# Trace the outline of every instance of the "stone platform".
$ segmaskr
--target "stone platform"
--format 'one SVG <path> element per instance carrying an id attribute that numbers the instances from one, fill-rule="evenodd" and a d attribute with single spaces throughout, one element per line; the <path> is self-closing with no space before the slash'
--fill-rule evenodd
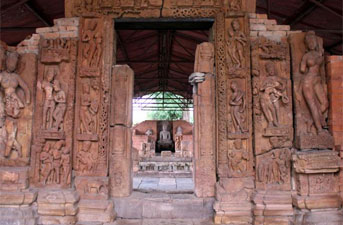
<path id="1" fill-rule="evenodd" d="M 173 220 L 167 219 L 168 220 L 162 219 L 145 219 L 143 220 L 119 220 L 114 223 L 110 224 L 104 224 L 107 225 L 213 225 L 215 224 L 211 221 L 213 220 L 195 220 L 187 219 L 189 220 L 179 219 L 171 219 Z"/>
<path id="2" fill-rule="evenodd" d="M 133 180 L 133 187 L 134 191 L 142 192 L 147 193 L 155 192 L 156 193 L 168 193 L 173 194 L 171 193 L 186 194 L 184 193 L 192 194 L 194 189 L 194 183 L 192 179 L 193 178 L 166 178 L 144 177 L 134 177 Z"/>
<path id="3" fill-rule="evenodd" d="M 198 198 L 191 194 L 176 194 L 154 193 L 149 193 L 133 192 L 130 197 L 122 198 L 115 198 L 114 201 L 117 218 L 126 219 L 141 219 L 145 220 L 158 219 L 175 219 L 198 220 L 212 220 L 214 212 L 213 209 L 214 198 Z M 162 224 L 170 225 L 174 223 L 159 223 Z M 150 223 L 142 223 L 146 225 Z"/>

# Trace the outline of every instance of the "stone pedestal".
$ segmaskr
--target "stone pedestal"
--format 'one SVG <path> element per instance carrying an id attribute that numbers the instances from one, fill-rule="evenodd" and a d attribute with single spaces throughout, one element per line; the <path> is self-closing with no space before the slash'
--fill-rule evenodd
<path id="1" fill-rule="evenodd" d="M 330 150 L 324 150 L 320 151 L 314 150 L 315 151 L 301 152 L 297 152 L 292 155 L 293 166 L 295 177 L 296 192 L 292 197 L 293 206 L 299 209 L 296 215 L 297 224 L 317 224 L 313 222 L 318 219 L 318 222 L 328 222 L 328 224 L 337 224 L 332 220 L 325 221 L 324 217 L 319 219 L 320 212 L 323 212 L 329 215 L 333 214 L 338 215 L 341 213 L 337 211 L 342 206 L 342 200 L 339 194 L 339 179 L 338 174 L 340 163 L 340 159 L 337 152 Z"/>
<path id="2" fill-rule="evenodd" d="M 38 193 L 38 201 L 37 199 L 38 206 L 38 211 L 39 219 L 38 223 L 43 225 L 58 224 L 71 224 L 69 225 L 76 224 L 77 220 L 76 216 L 78 212 L 78 208 L 79 196 L 75 191 L 71 190 L 67 190 L 43 191 L 43 190 Z"/>
<path id="3" fill-rule="evenodd" d="M 217 182 L 216 187 L 216 201 L 214 205 L 215 215 L 214 220 L 215 224 L 251 224 L 253 220 L 251 199 L 251 195 L 253 191 L 254 187 L 254 179 L 251 177 L 244 178 L 221 178 L 219 182 Z"/>
<path id="4" fill-rule="evenodd" d="M 113 222 L 115 218 L 114 203 L 110 200 L 80 200 L 79 205 L 78 203 L 79 211 L 77 217 L 78 218 L 78 222 L 87 222 L 91 223 L 100 222 L 106 223 L 107 222 Z"/>

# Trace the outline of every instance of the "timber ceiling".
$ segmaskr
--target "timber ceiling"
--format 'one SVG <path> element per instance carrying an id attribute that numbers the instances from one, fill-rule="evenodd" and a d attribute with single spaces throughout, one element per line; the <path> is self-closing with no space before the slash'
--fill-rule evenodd
<path id="1" fill-rule="evenodd" d="M 191 88 L 187 81 L 188 77 L 193 70 L 194 56 L 196 45 L 204 41 L 208 41 L 208 31 L 204 30 L 185 29 L 181 30 L 127 30 L 117 30 L 117 61 L 121 64 L 127 63 L 135 70 L 135 96 L 139 96 L 156 91 L 171 91 L 189 98 L 191 97 Z M 342 0 L 257 0 L 257 13 L 264 13 L 268 14 L 270 19 L 276 19 L 279 24 L 286 24 L 291 25 L 292 30 L 313 30 L 320 36 L 324 38 L 324 46 L 327 54 L 339 55 L 343 55 L 343 30 L 342 26 L 343 14 L 342 10 L 343 6 Z M 1 14 L 1 23 L 0 39 L 10 45 L 16 45 L 26 37 L 34 32 L 37 27 L 51 26 L 53 23 L 53 19 L 64 17 L 64 0 L 0 0 Z"/>

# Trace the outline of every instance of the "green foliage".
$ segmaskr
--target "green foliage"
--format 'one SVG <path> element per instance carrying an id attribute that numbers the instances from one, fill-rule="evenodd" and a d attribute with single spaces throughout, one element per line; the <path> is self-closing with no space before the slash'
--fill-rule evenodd
<path id="1" fill-rule="evenodd" d="M 175 103 L 180 103 L 181 105 L 184 99 L 183 97 L 169 92 L 157 92 L 153 94 L 153 98 L 156 98 L 156 103 L 159 103 L 154 105 L 154 107 L 158 107 L 160 108 L 155 110 L 157 111 L 152 111 L 148 112 L 147 116 L 149 120 L 178 120 L 182 119 L 182 108 L 177 104 Z M 163 96 L 165 98 L 162 100 Z M 170 98 L 174 98 L 175 99 L 170 99 Z"/>

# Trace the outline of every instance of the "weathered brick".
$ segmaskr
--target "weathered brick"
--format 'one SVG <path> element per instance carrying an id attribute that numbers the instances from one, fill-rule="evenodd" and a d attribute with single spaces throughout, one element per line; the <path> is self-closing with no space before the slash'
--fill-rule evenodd
<path id="1" fill-rule="evenodd" d="M 78 37 L 78 32 L 74 31 L 69 31 L 71 32 L 61 32 L 60 35 L 61 38 L 74 38 Z"/>
<path id="2" fill-rule="evenodd" d="M 266 31 L 266 26 L 262 24 L 250 24 L 250 30 L 255 31 Z"/>
<path id="3" fill-rule="evenodd" d="M 290 30 L 290 26 L 288 25 L 267 25 L 266 28 L 267 26 L 267 30 L 274 31 L 288 31 Z"/>
<path id="4" fill-rule="evenodd" d="M 60 34 L 58 33 L 43 33 L 43 37 L 47 39 L 56 39 L 60 37 Z"/>
<path id="5" fill-rule="evenodd" d="M 284 31 L 260 31 L 259 34 L 259 36 L 262 36 L 267 38 L 267 39 L 275 41 L 280 42 L 282 38 L 286 37 L 286 32 Z"/>
<path id="6" fill-rule="evenodd" d="M 54 24 L 58 25 L 59 26 L 78 26 L 79 24 L 79 18 L 73 17 L 75 18 L 66 18 L 56 19 L 54 20 Z"/>
<path id="7" fill-rule="evenodd" d="M 256 18 L 256 13 L 249 13 L 248 16 L 250 18 Z"/>
<path id="8" fill-rule="evenodd" d="M 256 18 L 259 19 L 268 19 L 268 18 L 267 14 L 256 14 Z"/>
<path id="9" fill-rule="evenodd" d="M 40 34 L 52 32 L 52 27 L 41 27 L 43 28 L 38 28 L 36 29 L 36 33 L 39 33 Z"/>

